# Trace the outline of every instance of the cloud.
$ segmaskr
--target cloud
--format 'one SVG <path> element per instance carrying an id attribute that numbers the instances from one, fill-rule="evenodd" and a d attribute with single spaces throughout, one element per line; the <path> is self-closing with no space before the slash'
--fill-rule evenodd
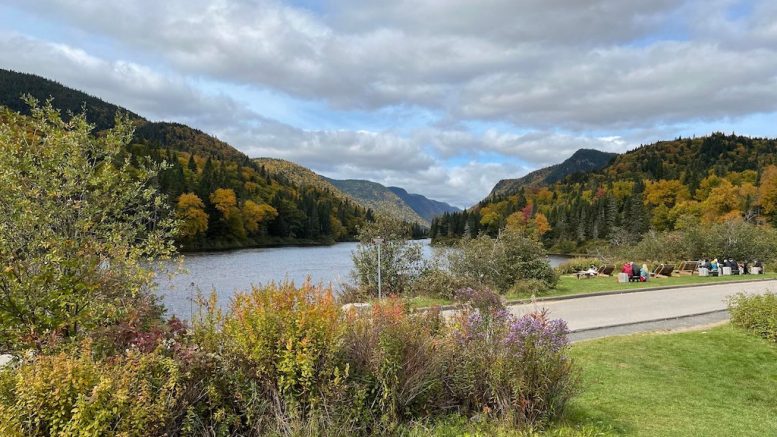
<path id="1" fill-rule="evenodd" d="M 557 0 L 496 0 L 474 3 L 462 0 L 443 2 L 431 0 L 384 2 L 337 0 L 323 3 L 323 14 L 275 1 L 184 0 L 123 2 L 16 0 L 18 7 L 43 15 L 70 20 L 74 25 L 163 57 L 173 67 L 189 74 L 272 89 L 305 99 L 321 100 L 339 109 L 372 109 L 407 104 L 442 111 L 457 119 L 507 120 L 521 127 L 577 129 L 619 129 L 650 123 L 680 123 L 693 119 L 705 120 L 777 110 L 775 75 L 777 48 L 777 10 L 769 0 L 755 1 L 752 13 L 731 19 L 729 11 L 736 3 L 729 1 L 660 1 L 584 0 L 572 2 Z M 729 44 L 712 30 L 719 29 L 735 43 Z"/>

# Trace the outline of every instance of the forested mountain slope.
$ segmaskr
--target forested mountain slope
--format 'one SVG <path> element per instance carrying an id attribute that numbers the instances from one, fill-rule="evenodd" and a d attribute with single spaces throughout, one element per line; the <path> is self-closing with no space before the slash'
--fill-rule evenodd
<path id="1" fill-rule="evenodd" d="M 460 209 L 443 202 L 438 201 L 431 199 L 419 194 L 408 193 L 405 189 L 398 187 L 387 187 L 402 200 L 421 217 L 430 222 L 436 217 L 447 213 L 462 211 Z"/>
<path id="2" fill-rule="evenodd" d="M 337 180 L 324 177 L 324 179 L 336 187 L 343 192 L 376 211 L 387 213 L 394 217 L 407 222 L 420 224 L 426 227 L 431 223 L 422 217 L 415 211 L 402 199 L 390 189 L 378 183 L 372 181 L 351 179 L 343 180 Z"/>
<path id="3" fill-rule="evenodd" d="M 64 113 L 80 113 L 85 107 L 88 120 L 95 125 L 96 133 L 112 126 L 117 110 L 127 115 L 137 124 L 133 142 L 128 151 L 132 160 L 167 161 L 171 166 L 159 176 L 159 184 L 186 223 L 181 242 L 184 248 L 195 249 L 227 248 L 290 243 L 323 243 L 354 238 L 358 226 L 371 218 L 371 212 L 355 203 L 315 186 L 301 186 L 264 168 L 230 145 L 196 129 L 177 123 L 151 122 L 125 109 L 35 75 L 0 70 L 0 105 L 17 112 L 28 113 L 28 108 L 20 98 L 22 94 L 29 94 L 41 101 L 53 98 L 53 105 Z"/>
<path id="4" fill-rule="evenodd" d="M 584 173 L 601 169 L 611 162 L 618 154 L 589 149 L 578 149 L 571 157 L 559 164 L 537 170 L 517 179 L 505 179 L 498 182 L 489 195 L 489 197 L 494 196 L 505 196 L 515 194 L 522 187 L 527 188 L 551 184 L 575 173 Z"/>
<path id="5" fill-rule="evenodd" d="M 761 223 L 777 223 L 777 140 L 715 133 L 705 137 L 685 138 L 645 145 L 616 157 L 601 169 L 584 173 L 574 173 L 554 182 L 522 186 L 514 194 L 489 197 L 477 206 L 459 214 L 448 214 L 434 221 L 431 230 L 433 238 L 456 238 L 466 234 L 475 235 L 480 232 L 493 234 L 508 226 L 539 233 L 547 245 L 562 250 L 574 250 L 586 242 L 601 240 L 637 241 L 648 229 L 667 230 L 737 219 Z"/>

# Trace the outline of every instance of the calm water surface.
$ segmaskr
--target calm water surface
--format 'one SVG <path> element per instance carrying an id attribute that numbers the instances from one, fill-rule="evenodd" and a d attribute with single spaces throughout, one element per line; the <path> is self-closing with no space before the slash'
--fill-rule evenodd
<path id="1" fill-rule="evenodd" d="M 303 282 L 308 275 L 315 282 L 332 283 L 335 287 L 344 282 L 348 282 L 353 265 L 351 255 L 358 243 L 341 243 L 324 247 L 291 247 L 250 249 L 222 252 L 210 252 L 186 254 L 183 261 L 184 272 L 170 278 L 162 275 L 158 278 L 159 288 L 169 312 L 183 318 L 190 318 L 191 311 L 196 310 L 190 300 L 200 291 L 206 294 L 215 289 L 221 303 L 225 304 L 236 290 L 247 290 L 254 284 L 261 284 L 288 279 L 298 284 Z M 431 247 L 428 239 L 420 242 L 423 247 L 425 257 L 431 258 L 436 251 L 445 250 Z M 554 267 L 566 258 L 551 255 L 550 262 Z"/>

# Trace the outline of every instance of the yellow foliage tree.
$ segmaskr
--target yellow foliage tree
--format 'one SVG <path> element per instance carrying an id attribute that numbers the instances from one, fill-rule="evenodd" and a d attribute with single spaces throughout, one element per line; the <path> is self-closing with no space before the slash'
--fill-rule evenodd
<path id="1" fill-rule="evenodd" d="M 534 221 L 534 225 L 537 233 L 540 237 L 545 234 L 551 230 L 551 226 L 546 216 L 543 213 L 539 212 L 535 214 Z"/>
<path id="2" fill-rule="evenodd" d="M 660 180 L 656 181 L 648 180 L 645 183 L 644 204 L 653 206 L 664 205 L 669 208 L 673 207 L 677 202 L 689 199 L 689 190 L 681 181 L 672 179 L 673 180 Z"/>
<path id="3" fill-rule="evenodd" d="M 177 201 L 176 210 L 177 215 L 182 222 L 180 232 L 183 238 L 187 239 L 191 239 L 206 231 L 208 227 L 208 216 L 205 210 L 205 206 L 200 198 L 195 193 L 184 193 L 179 196 Z"/>
<path id="4" fill-rule="evenodd" d="M 218 188 L 210 196 L 210 200 L 214 205 L 216 209 L 224 215 L 227 220 L 237 207 L 237 197 L 233 189 Z"/>
<path id="5" fill-rule="evenodd" d="M 266 203 L 258 204 L 250 200 L 248 200 L 244 203 L 242 211 L 246 230 L 252 233 L 259 230 L 260 223 L 271 220 L 277 217 L 278 213 L 276 209 Z"/>
<path id="6" fill-rule="evenodd" d="M 758 190 L 759 204 L 764 214 L 772 217 L 777 211 L 777 166 L 771 165 L 765 168 L 761 176 L 760 185 Z"/>

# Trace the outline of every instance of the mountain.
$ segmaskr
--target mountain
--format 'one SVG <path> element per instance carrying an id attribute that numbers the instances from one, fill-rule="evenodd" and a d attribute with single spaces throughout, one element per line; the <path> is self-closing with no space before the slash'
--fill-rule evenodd
<path id="1" fill-rule="evenodd" d="M 343 180 L 337 180 L 324 177 L 324 179 L 343 192 L 379 213 L 388 214 L 396 218 L 409 222 L 414 222 L 422 225 L 428 227 L 430 222 L 415 211 L 400 197 L 388 188 L 378 183 L 372 181 L 351 179 Z"/>
<path id="2" fill-rule="evenodd" d="M 757 138 L 717 132 L 704 137 L 682 138 L 645 145 L 614 157 L 585 151 L 570 162 L 544 169 L 512 182 L 503 182 L 493 194 L 474 207 L 460 213 L 447 214 L 434 220 L 429 231 L 433 239 L 449 239 L 486 233 L 493 236 L 508 225 L 533 232 L 541 231 L 542 241 L 556 252 L 582 252 L 590 245 L 600 244 L 604 241 L 616 241 L 620 244 L 633 244 L 650 230 L 667 231 L 690 227 L 704 229 L 707 224 L 735 220 L 777 225 L 777 139 Z M 585 166 L 590 166 L 588 171 L 578 171 Z"/>
<path id="3" fill-rule="evenodd" d="M 318 174 L 307 168 L 295 163 L 280 159 L 268 158 L 258 158 L 253 160 L 270 171 L 283 176 L 298 185 L 315 186 L 323 190 L 327 190 L 339 197 L 361 205 L 365 208 L 373 209 L 376 213 L 388 215 L 402 220 L 414 222 L 427 226 L 432 219 L 447 212 L 456 212 L 460 209 L 439 201 L 431 200 L 420 194 L 410 194 L 405 189 L 397 187 L 387 187 L 374 182 L 363 180 L 338 180 L 330 179 Z"/>
<path id="4" fill-rule="evenodd" d="M 418 194 L 414 194 L 408 193 L 405 189 L 397 187 L 387 187 L 401 199 L 421 217 L 430 222 L 436 217 L 448 213 L 457 212 L 462 211 L 458 208 L 450 205 L 446 203 L 426 198 L 425 196 Z"/>
<path id="5" fill-rule="evenodd" d="M 67 119 L 70 114 L 85 111 L 87 120 L 95 126 L 96 134 L 113 126 L 117 111 L 126 114 L 135 125 L 135 133 L 127 152 L 132 162 L 168 162 L 169 168 L 158 175 L 160 188 L 184 217 L 198 217 L 199 222 L 186 226 L 192 233 L 182 236 L 180 243 L 186 249 L 217 249 L 284 244 L 318 244 L 355 238 L 358 227 L 372 218 L 371 211 L 325 187 L 296 182 L 253 161 L 232 146 L 208 134 L 180 123 L 152 122 L 133 112 L 53 81 L 34 75 L 0 69 L 0 105 L 12 111 L 29 115 L 29 109 L 20 97 L 27 93 L 40 101 L 52 98 L 52 103 Z"/>
<path id="6" fill-rule="evenodd" d="M 328 191 L 337 197 L 343 200 L 347 200 L 356 204 L 362 205 L 365 209 L 370 207 L 360 200 L 344 192 L 334 185 L 331 181 L 324 177 L 303 166 L 293 162 L 281 159 L 263 157 L 254 159 L 255 162 L 272 173 L 282 176 L 293 183 L 299 186 L 310 186 L 315 187 L 321 190 Z"/>
<path id="7" fill-rule="evenodd" d="M 599 151 L 592 149 L 578 149 L 571 157 L 559 164 L 537 170 L 517 179 L 505 179 L 498 182 L 492 190 L 488 197 L 511 195 L 517 193 L 521 187 L 534 187 L 551 184 L 575 173 L 584 173 L 604 168 L 611 160 L 619 154 Z"/>

